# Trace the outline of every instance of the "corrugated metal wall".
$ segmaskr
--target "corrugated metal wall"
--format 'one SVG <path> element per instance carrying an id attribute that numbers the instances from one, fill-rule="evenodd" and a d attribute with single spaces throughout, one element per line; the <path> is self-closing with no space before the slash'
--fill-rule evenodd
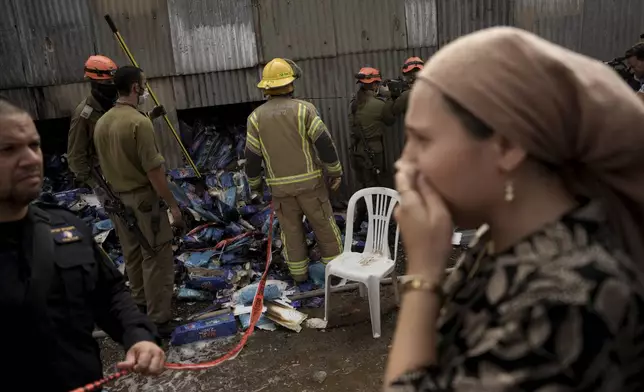
<path id="1" fill-rule="evenodd" d="M 88 53 L 92 53 L 94 49 L 90 13 L 87 2 L 83 0 L 59 0 L 53 1 L 21 0 L 13 1 L 14 21 L 17 30 L 22 53 L 15 53 L 23 56 L 23 67 L 27 86 L 42 86 L 66 84 L 81 81 L 83 76 L 83 65 Z"/>
<path id="2" fill-rule="evenodd" d="M 116 25 L 123 36 L 130 50 L 149 78 L 174 75 L 176 70 L 174 60 L 167 0 L 91 0 L 92 16 L 95 27 L 96 36 L 97 52 L 110 56 L 120 65 L 129 63 L 119 46 L 107 24 L 103 18 L 105 14 L 110 14 Z M 61 0 L 46 0 L 56 2 Z"/>
<path id="3" fill-rule="evenodd" d="M 12 0 L 0 0 L 0 8 L 3 12 L 0 12 L 0 68 L 3 72 L 0 72 L 0 89 L 4 89 L 27 86 L 23 65 L 22 49 L 19 32 L 17 26 L 17 19 Z"/>
<path id="4" fill-rule="evenodd" d="M 577 51 L 581 50 L 584 6 L 584 0 L 562 0 L 554 1 L 532 0 L 517 0 L 515 4 L 515 25 L 522 28 L 533 32 L 553 42 Z"/>
<path id="5" fill-rule="evenodd" d="M 512 25 L 514 0 L 437 0 L 438 26 L 438 31 L 439 47 L 444 45 L 461 36 L 484 28 L 500 25 Z M 560 1 L 558 0 L 545 0 L 551 2 Z"/>
<path id="6" fill-rule="evenodd" d="M 103 18 L 107 12 L 111 15 L 168 111 L 172 122 L 177 125 L 177 110 L 258 101 L 263 98 L 256 85 L 261 73 L 261 66 L 273 57 L 285 57 L 297 60 L 305 75 L 297 83 L 297 95 L 316 104 L 337 142 L 343 161 L 348 170 L 348 103 L 355 90 L 354 74 L 362 65 L 378 66 L 386 77 L 398 77 L 403 59 L 412 56 L 429 57 L 440 47 L 462 35 L 493 25 L 513 25 L 526 29 L 574 50 L 605 60 L 621 55 L 644 30 L 644 1 L 638 0 L 42 0 L 0 0 L 0 91 L 28 109 L 38 119 L 69 116 L 79 101 L 87 94 L 88 86 L 83 81 L 82 65 L 88 54 L 99 53 L 112 57 L 120 64 L 127 63 Z M 172 135 L 163 122 L 155 122 L 159 143 L 171 167 L 181 164 L 181 156 Z M 387 162 L 391 165 L 401 151 L 403 142 L 402 125 L 400 121 L 386 136 Z M 353 183 L 351 173 L 347 183 Z"/>
<path id="7" fill-rule="evenodd" d="M 624 49 L 633 45 L 637 37 L 644 32 L 644 0 L 584 0 L 582 39 L 581 52 L 591 56 L 606 60 L 623 55 Z"/>
<path id="8" fill-rule="evenodd" d="M 239 69 L 252 67 L 258 64 L 258 56 L 254 26 L 253 14 L 250 0 L 220 0 L 215 2 L 203 0 L 168 0 L 169 17 L 172 31 L 171 37 L 176 73 L 181 74 L 190 74 Z"/>

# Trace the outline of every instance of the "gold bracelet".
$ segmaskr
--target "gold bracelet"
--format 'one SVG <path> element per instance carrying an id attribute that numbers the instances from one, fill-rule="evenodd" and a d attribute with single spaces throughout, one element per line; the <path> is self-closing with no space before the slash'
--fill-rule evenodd
<path id="1" fill-rule="evenodd" d="M 427 291 L 431 292 L 435 294 L 442 300 L 444 294 L 441 285 L 429 281 L 421 276 L 411 275 L 406 276 L 402 276 L 400 286 L 402 295 L 403 294 L 409 291 Z"/>

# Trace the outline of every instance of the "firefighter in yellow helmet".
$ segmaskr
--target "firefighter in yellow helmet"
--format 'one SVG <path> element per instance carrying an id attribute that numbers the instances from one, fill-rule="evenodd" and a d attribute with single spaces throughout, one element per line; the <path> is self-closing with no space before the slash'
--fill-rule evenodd
<path id="1" fill-rule="evenodd" d="M 415 81 L 417 74 L 424 68 L 424 62 L 418 57 L 412 57 L 407 59 L 403 65 L 402 69 L 405 85 L 400 95 L 399 96 L 393 95 L 395 102 L 393 107 L 393 111 L 396 116 L 404 115 L 406 113 L 411 87 Z"/>
<path id="2" fill-rule="evenodd" d="M 85 64 L 85 76 L 91 83 L 91 92 L 76 108 L 72 117 L 68 137 L 68 147 L 67 151 L 69 168 L 75 175 L 78 182 L 88 185 L 96 191 L 98 185 L 91 175 L 91 169 L 99 164 L 93 144 L 93 134 L 97 120 L 114 105 L 118 95 L 113 79 L 118 66 L 110 58 L 99 55 L 89 56 Z"/>
<path id="3" fill-rule="evenodd" d="M 341 234 L 336 224 L 329 198 L 325 176 L 330 177 L 330 187 L 336 191 L 341 184 L 342 168 L 335 146 L 330 134 L 313 104 L 293 98 L 294 82 L 302 73 L 295 63 L 287 59 L 275 58 L 264 67 L 262 78 L 258 85 L 269 99 L 248 117 L 246 149 L 246 171 L 251 187 L 260 192 L 262 188 L 262 161 L 264 166 L 265 180 L 271 191 L 273 204 L 282 231 L 283 251 L 290 273 L 296 282 L 302 282 L 308 279 L 309 258 L 303 223 L 303 216 L 307 217 L 313 229 L 321 251 L 323 263 L 328 263 L 342 252 Z"/>

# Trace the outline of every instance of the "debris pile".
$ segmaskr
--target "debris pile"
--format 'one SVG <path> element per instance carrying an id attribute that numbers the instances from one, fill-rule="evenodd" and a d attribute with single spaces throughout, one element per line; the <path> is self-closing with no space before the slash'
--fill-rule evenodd
<path id="1" fill-rule="evenodd" d="M 244 329 L 250 323 L 250 307 L 257 288 L 257 283 L 264 269 L 267 251 L 273 252 L 273 262 L 265 292 L 265 312 L 258 324 L 259 329 L 274 330 L 279 326 L 299 333 L 306 316 L 295 309 L 302 307 L 322 307 L 322 297 L 290 302 L 287 296 L 324 287 L 324 266 L 318 262 L 321 258 L 311 226 L 305 220 L 306 238 L 310 251 L 310 282 L 294 285 L 280 256 L 282 247 L 277 216 L 273 225 L 273 249 L 266 249 L 270 225 L 271 206 L 268 190 L 262 195 L 252 194 L 244 169 L 245 127 L 231 127 L 221 131 L 212 126 L 200 126 L 194 136 L 190 153 L 201 174 L 200 179 L 191 168 L 172 169 L 168 173 L 170 188 L 182 211 L 189 231 L 175 241 L 175 293 L 178 300 L 190 302 L 212 302 L 210 307 L 189 319 L 190 323 L 177 328 L 171 343 L 178 345 L 214 337 L 227 336 L 236 332 L 236 316 Z M 64 159 L 52 159 L 43 199 L 64 205 L 74 211 L 89 225 L 93 227 L 96 240 L 120 269 L 124 271 L 123 257 L 113 225 L 91 190 L 86 188 L 74 189 Z M 335 219 L 343 233 L 346 220 L 339 213 Z"/>

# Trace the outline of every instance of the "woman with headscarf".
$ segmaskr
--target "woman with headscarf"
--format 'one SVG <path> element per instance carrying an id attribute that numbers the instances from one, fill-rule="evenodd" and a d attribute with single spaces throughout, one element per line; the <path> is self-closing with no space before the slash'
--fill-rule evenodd
<path id="1" fill-rule="evenodd" d="M 443 48 L 427 63 L 412 91 L 406 122 L 407 142 L 395 177 L 402 201 L 396 212 L 407 254 L 407 274 L 402 281 L 403 297 L 385 381 L 390 391 L 593 391 L 620 392 L 644 390 L 644 185 L 644 106 L 617 75 L 605 65 L 514 28 L 493 28 L 467 36 Z M 463 227 L 481 227 L 468 252 L 461 258 L 452 272 L 445 276 L 453 223 Z M 475 61 L 479 73 L 468 72 Z"/>

